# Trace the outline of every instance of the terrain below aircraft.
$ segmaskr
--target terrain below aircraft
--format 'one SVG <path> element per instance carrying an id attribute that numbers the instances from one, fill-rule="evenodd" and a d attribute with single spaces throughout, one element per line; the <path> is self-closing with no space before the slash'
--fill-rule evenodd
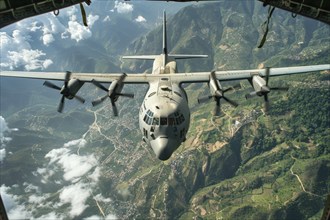
<path id="1" fill-rule="evenodd" d="M 161 55 L 148 55 L 124 56 L 125 59 L 141 59 L 154 60 L 152 74 L 140 73 L 135 74 L 113 73 L 98 73 L 42 72 L 1 71 L 0 77 L 15 77 L 65 81 L 61 88 L 48 81 L 43 84 L 46 86 L 58 90 L 62 96 L 58 109 L 60 113 L 63 109 L 65 99 L 71 99 L 75 98 L 81 102 L 86 100 L 76 95 L 80 88 L 87 82 L 92 83 L 106 92 L 106 95 L 92 102 L 93 106 L 100 104 L 105 100 L 109 98 L 111 102 L 115 117 L 118 114 L 116 104 L 116 102 L 120 96 L 133 98 L 134 94 L 128 94 L 122 93 L 124 84 L 150 84 L 139 112 L 139 125 L 143 136 L 143 140 L 152 148 L 156 156 L 161 160 L 166 160 L 170 158 L 173 153 L 186 139 L 186 135 L 189 129 L 190 119 L 190 111 L 188 105 L 188 98 L 186 93 L 181 84 L 188 83 L 200 82 L 209 84 L 210 92 L 209 96 L 199 99 L 200 103 L 204 100 L 213 99 L 216 103 L 216 107 L 220 108 L 220 100 L 222 99 L 234 106 L 238 106 L 235 102 L 226 97 L 225 93 L 233 88 L 223 89 L 219 81 L 240 80 L 249 80 L 254 90 L 246 97 L 259 96 L 263 96 L 266 102 L 268 101 L 267 95 L 272 90 L 281 88 L 272 88 L 268 86 L 268 81 L 269 77 L 292 74 L 325 70 L 330 69 L 330 64 L 320 65 L 288 67 L 243 70 L 182 73 L 177 73 L 176 59 L 202 58 L 206 58 L 206 55 L 171 54 L 167 52 L 166 29 L 166 15 L 164 11 L 163 28 L 163 47 Z M 111 83 L 108 89 L 102 83 Z"/>

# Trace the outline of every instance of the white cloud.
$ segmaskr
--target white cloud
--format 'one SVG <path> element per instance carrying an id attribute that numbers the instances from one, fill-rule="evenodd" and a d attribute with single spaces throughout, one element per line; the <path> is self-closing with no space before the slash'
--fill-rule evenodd
<path id="1" fill-rule="evenodd" d="M 66 31 L 67 32 L 70 34 L 71 39 L 76 40 L 74 41 L 78 42 L 85 39 L 90 38 L 92 35 L 91 30 L 86 27 L 82 25 L 78 22 L 76 20 L 72 20 L 68 22 L 68 27 Z"/>
<path id="2" fill-rule="evenodd" d="M 44 69 L 49 66 L 53 62 L 49 59 L 42 58 L 47 54 L 40 50 L 35 50 L 31 49 L 29 35 L 24 36 L 20 30 L 14 30 L 11 36 L 4 32 L 0 32 L 1 59 L 0 63 L 0 67 L 5 68 L 12 69 L 20 67 L 23 67 L 27 70 Z M 43 62 L 48 61 L 44 64 Z"/>
<path id="3" fill-rule="evenodd" d="M 29 203 L 33 203 L 38 204 L 42 203 L 45 199 L 45 197 L 38 196 L 34 194 L 33 194 L 31 195 L 30 195 L 28 199 Z"/>
<path id="4" fill-rule="evenodd" d="M 6 150 L 5 148 L 7 143 L 11 141 L 13 139 L 9 137 L 7 135 L 12 131 L 16 131 L 19 129 L 11 129 L 9 128 L 7 123 L 5 119 L 1 116 L 0 117 L 0 162 L 2 162 L 6 156 Z"/>
<path id="5" fill-rule="evenodd" d="M 8 127 L 8 125 L 4 118 L 1 115 L 0 118 L 0 139 L 1 147 L 2 145 L 5 141 L 6 137 L 5 138 L 5 133 L 10 131 Z"/>
<path id="6" fill-rule="evenodd" d="M 107 16 L 103 19 L 103 22 L 109 22 L 111 20 L 109 15 Z"/>
<path id="7" fill-rule="evenodd" d="M 85 139 L 81 138 L 82 139 L 73 140 L 66 143 L 65 143 L 63 147 L 68 148 L 73 146 L 84 147 L 86 144 L 87 143 Z"/>
<path id="8" fill-rule="evenodd" d="M 10 210 L 11 209 L 15 206 L 16 206 L 15 198 L 16 200 L 17 198 L 17 196 L 9 194 L 8 192 L 10 189 L 11 188 L 4 185 L 1 185 L 0 190 L 3 202 L 4 202 L 4 207 L 5 205 L 6 210 Z"/>
<path id="9" fill-rule="evenodd" d="M 31 217 L 31 213 L 29 213 L 26 209 L 24 205 L 17 205 L 17 206 L 12 209 L 11 208 L 8 212 L 7 210 L 8 219 L 29 219 Z"/>
<path id="10" fill-rule="evenodd" d="M 96 167 L 94 171 L 90 176 L 89 174 L 89 179 L 90 179 L 95 183 L 97 183 L 99 179 L 100 175 L 101 177 L 101 172 L 100 167 Z"/>
<path id="11" fill-rule="evenodd" d="M 94 196 L 94 199 L 98 201 L 103 201 L 101 202 L 107 203 L 113 201 L 109 198 L 105 198 L 100 194 L 96 194 L 98 195 Z"/>
<path id="12" fill-rule="evenodd" d="M 40 192 L 39 188 L 36 186 L 32 184 L 30 184 L 26 182 L 23 183 L 23 184 L 25 187 L 24 191 L 27 193 L 31 193 L 31 192 L 35 193 Z"/>
<path id="13" fill-rule="evenodd" d="M 29 28 L 31 32 L 36 32 L 36 31 L 41 29 L 43 27 L 41 26 L 42 25 L 38 26 L 40 23 L 37 21 L 33 21 L 32 23 L 31 21 L 31 26 Z"/>
<path id="14" fill-rule="evenodd" d="M 28 41 L 29 41 L 29 35 L 26 35 L 19 30 L 14 30 L 12 34 L 13 40 L 13 41 L 17 47 L 18 46 L 20 47 L 17 49 L 26 48 L 30 48 L 30 45 Z"/>
<path id="15" fill-rule="evenodd" d="M 0 149 L 0 161 L 1 163 L 6 156 L 6 149 L 4 148 L 2 149 Z"/>
<path id="16" fill-rule="evenodd" d="M 115 4 L 114 9 L 116 9 L 118 13 L 123 14 L 128 13 L 133 11 L 133 5 L 129 4 L 130 3 L 115 1 Z"/>
<path id="17" fill-rule="evenodd" d="M 47 59 L 43 61 L 42 65 L 43 69 L 47 69 L 52 63 L 53 65 L 53 61 L 49 59 Z"/>
<path id="18" fill-rule="evenodd" d="M 97 15 L 93 16 L 95 15 L 89 14 L 87 17 L 87 22 L 89 27 L 92 27 L 94 24 L 99 18 L 99 16 Z"/>
<path id="19" fill-rule="evenodd" d="M 65 148 L 61 148 L 57 149 L 54 149 L 49 152 L 45 155 L 45 158 L 50 158 L 50 160 L 49 164 L 51 164 L 59 160 L 63 155 L 68 154 L 70 150 Z"/>
<path id="20" fill-rule="evenodd" d="M 71 10 L 66 11 L 67 15 L 68 16 L 69 16 L 68 26 L 65 31 L 61 33 L 61 38 L 64 39 L 68 38 L 70 36 L 71 39 L 76 41 L 77 42 L 90 38 L 92 35 L 92 33 L 90 29 L 99 18 L 99 16 L 90 14 L 87 17 L 87 19 L 88 27 L 85 27 L 80 20 L 78 21 L 76 13 L 78 12 L 74 6 Z"/>
<path id="21" fill-rule="evenodd" d="M 55 17 L 51 16 L 49 16 L 48 19 L 49 24 L 46 24 L 45 22 L 44 26 L 48 25 L 49 27 L 50 25 L 51 33 L 55 34 L 58 33 L 59 33 L 64 31 L 65 29 L 64 25 Z"/>
<path id="22" fill-rule="evenodd" d="M 47 46 L 55 40 L 52 34 L 50 33 L 46 33 L 48 34 L 45 34 L 42 36 L 43 44 Z"/>
<path id="23" fill-rule="evenodd" d="M 75 154 L 72 154 L 68 155 L 64 155 L 58 162 L 63 168 L 65 173 L 64 174 L 64 179 L 68 181 L 74 181 L 84 175 L 89 171 L 95 166 L 97 165 L 97 161 L 94 155 L 84 156 L 79 156 Z"/>
<path id="24" fill-rule="evenodd" d="M 31 217 L 31 213 L 29 213 L 26 209 L 24 205 L 22 205 L 18 204 L 18 196 L 14 195 L 9 192 L 11 188 L 4 185 L 1 185 L 0 189 L 0 193 L 9 219 L 27 219 Z"/>
<path id="25" fill-rule="evenodd" d="M 57 18 L 48 16 L 49 17 L 43 16 L 45 17 L 42 21 L 38 22 L 43 24 L 43 25 L 41 29 L 42 30 L 42 34 L 41 39 L 44 45 L 49 46 L 49 44 L 55 41 L 54 34 L 57 34 L 65 31 L 65 27 L 61 24 Z"/>
<path id="26" fill-rule="evenodd" d="M 20 30 L 14 30 L 11 36 L 9 35 L 5 32 L 0 32 L 0 37 L 1 55 L 2 59 L 4 58 L 4 54 L 9 51 L 19 50 L 26 49 L 30 49 L 31 47 L 29 41 L 28 43 L 29 38 L 28 36 L 24 36 Z"/>
<path id="27" fill-rule="evenodd" d="M 69 213 L 71 218 L 78 216 L 89 206 L 85 204 L 89 196 L 90 196 L 90 192 L 87 186 L 78 182 L 77 184 L 71 185 L 63 188 L 62 192 L 61 192 L 59 197 L 61 202 L 66 203 L 70 203 L 71 205 L 71 209 Z"/>
<path id="28" fill-rule="evenodd" d="M 141 23 L 142 22 L 146 22 L 146 20 L 143 16 L 139 15 L 135 20 L 137 22 Z"/>
<path id="29" fill-rule="evenodd" d="M 46 154 L 45 158 L 50 158 L 49 166 L 56 162 L 56 165 L 59 165 L 63 169 L 64 173 L 63 178 L 67 181 L 75 182 L 79 180 L 79 178 L 87 174 L 92 168 L 97 166 L 97 160 L 93 154 L 79 156 L 81 155 L 71 153 L 69 148 L 76 147 L 80 148 L 86 146 L 86 140 L 82 138 L 81 139 L 73 140 L 68 142 L 64 144 L 63 148 L 55 149 L 51 150 L 50 152 Z M 93 173 L 89 177 L 97 181 L 99 177 L 99 170 L 95 169 Z M 40 175 L 45 170 L 39 170 Z M 47 176 L 49 175 L 44 175 Z"/>
<path id="30" fill-rule="evenodd" d="M 77 8 L 74 6 L 70 7 L 69 7 L 63 10 L 64 13 L 60 13 L 60 16 L 64 15 L 65 16 L 70 17 L 74 15 L 78 12 Z"/>
<path id="31" fill-rule="evenodd" d="M 7 62 L 3 62 L 0 66 L 12 69 L 19 67 L 23 67 L 27 70 L 45 69 L 44 65 L 44 61 L 47 67 L 53 62 L 49 59 L 42 59 L 42 57 L 46 55 L 45 53 L 40 50 L 24 49 L 20 51 L 8 51 L 7 60 Z"/>

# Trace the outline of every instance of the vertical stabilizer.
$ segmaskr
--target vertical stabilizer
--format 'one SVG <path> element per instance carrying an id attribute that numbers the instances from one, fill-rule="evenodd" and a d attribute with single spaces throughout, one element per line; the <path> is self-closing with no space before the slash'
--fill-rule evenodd
<path id="1" fill-rule="evenodd" d="M 163 53 L 162 51 L 163 55 L 163 65 L 164 69 L 167 63 L 168 58 L 167 49 L 167 40 L 166 25 L 166 13 L 164 9 L 163 16 Z"/>
<path id="2" fill-rule="evenodd" d="M 162 54 L 160 55 L 142 55 L 124 56 L 121 58 L 126 59 L 138 59 L 149 60 L 153 60 L 161 56 L 162 56 L 163 62 L 161 65 L 165 68 L 166 65 L 169 57 L 172 59 L 183 59 L 202 58 L 206 58 L 209 56 L 205 55 L 200 55 L 180 54 L 168 54 L 167 43 L 167 38 L 166 19 L 166 13 L 164 9 L 163 14 L 163 31 Z"/>
<path id="3" fill-rule="evenodd" d="M 167 55 L 167 40 L 166 25 L 166 13 L 164 9 L 163 16 L 163 54 Z"/>

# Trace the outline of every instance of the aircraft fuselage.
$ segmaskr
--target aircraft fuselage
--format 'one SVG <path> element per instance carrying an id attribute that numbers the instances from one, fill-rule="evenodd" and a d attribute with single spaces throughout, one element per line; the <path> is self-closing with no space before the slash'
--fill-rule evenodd
<path id="1" fill-rule="evenodd" d="M 180 144 L 186 140 L 186 134 L 189 128 L 190 120 L 190 109 L 189 111 L 187 96 L 183 88 L 176 82 L 172 82 L 168 74 L 176 74 L 176 63 L 173 59 L 167 62 L 163 54 L 155 59 L 152 74 L 163 74 L 164 76 L 155 81 L 150 83 L 149 88 L 140 109 L 139 116 L 139 125 L 143 136 L 143 140 L 152 148 L 157 157 L 161 160 L 167 160 L 180 145 Z M 166 65 L 163 65 L 165 61 Z"/>

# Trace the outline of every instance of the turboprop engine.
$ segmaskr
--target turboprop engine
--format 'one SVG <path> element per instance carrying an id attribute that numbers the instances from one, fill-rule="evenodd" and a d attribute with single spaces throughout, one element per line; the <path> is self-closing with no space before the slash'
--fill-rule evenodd
<path id="1" fill-rule="evenodd" d="M 264 97 L 265 107 L 264 105 L 265 112 L 268 112 L 269 108 L 268 92 L 269 94 L 271 90 L 284 91 L 288 91 L 289 88 L 287 87 L 269 87 L 268 85 L 269 81 L 270 69 L 269 67 L 266 67 L 265 72 L 265 79 L 258 75 L 255 75 L 253 76 L 251 81 L 250 82 L 254 90 L 254 91 L 250 93 L 245 95 L 246 99 L 248 99 L 256 96 L 262 96 Z"/>
<path id="2" fill-rule="evenodd" d="M 216 105 L 214 111 L 214 115 L 219 115 L 220 111 L 220 99 L 222 98 L 230 104 L 235 107 L 239 106 L 238 105 L 236 102 L 228 98 L 224 95 L 225 93 L 234 89 L 234 87 L 230 87 L 224 90 L 223 89 L 219 81 L 220 80 L 217 80 L 215 73 L 215 71 L 212 71 L 210 75 L 210 79 L 209 83 L 210 93 L 211 95 L 199 98 L 198 97 L 198 102 L 201 103 L 205 102 L 212 98 L 213 98 L 216 103 Z M 237 87 L 241 87 L 239 86 L 234 86 Z"/>
<path id="3" fill-rule="evenodd" d="M 110 85 L 108 89 L 105 87 L 100 83 L 95 80 L 92 80 L 92 83 L 99 88 L 107 93 L 106 95 L 92 102 L 92 105 L 95 106 L 100 104 L 107 98 L 109 98 L 111 102 L 113 110 L 114 116 L 118 116 L 118 111 L 117 107 L 115 103 L 118 99 L 120 95 L 121 96 L 130 98 L 134 98 L 134 94 L 130 94 L 122 93 L 121 92 L 124 86 L 123 81 L 127 74 L 123 73 L 118 80 L 114 80 Z"/>
<path id="4" fill-rule="evenodd" d="M 83 103 L 86 101 L 81 97 L 76 95 L 77 93 L 80 89 L 83 86 L 84 82 L 82 82 L 77 79 L 70 79 L 71 75 L 71 72 L 67 71 L 65 75 L 64 85 L 61 87 L 58 86 L 48 81 L 45 81 L 43 85 L 50 88 L 57 90 L 59 90 L 62 95 L 57 111 L 61 113 L 63 110 L 65 102 L 65 98 L 70 99 L 70 100 L 74 98 L 78 100 L 79 102 Z"/>

